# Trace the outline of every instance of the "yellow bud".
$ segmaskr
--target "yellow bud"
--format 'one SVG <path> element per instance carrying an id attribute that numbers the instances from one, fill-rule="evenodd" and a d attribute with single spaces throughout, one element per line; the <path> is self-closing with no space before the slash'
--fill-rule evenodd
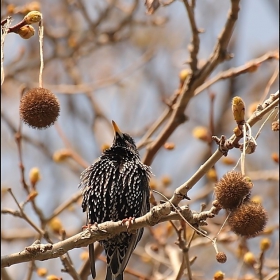
<path id="1" fill-rule="evenodd" d="M 259 104 L 259 102 L 255 102 L 251 104 L 250 103 L 248 111 L 249 115 L 249 116 L 253 114 L 256 110 Z"/>
<path id="2" fill-rule="evenodd" d="M 166 223 L 166 234 L 167 236 L 171 236 L 174 231 L 174 229 L 171 223 Z"/>
<path id="3" fill-rule="evenodd" d="M 207 142 L 209 138 L 209 136 L 207 128 L 200 126 L 198 126 L 194 128 L 192 132 L 193 137 L 194 137 L 203 141 Z"/>
<path id="4" fill-rule="evenodd" d="M 173 150 L 175 148 L 175 144 L 170 142 L 167 142 L 164 144 L 164 148 L 168 150 Z"/>
<path id="5" fill-rule="evenodd" d="M 62 162 L 66 159 L 70 157 L 72 156 L 70 155 L 72 155 L 70 150 L 66 149 L 62 149 L 57 151 L 53 154 L 53 160 L 58 163 Z"/>
<path id="6" fill-rule="evenodd" d="M 62 224 L 59 218 L 55 217 L 54 217 L 49 223 L 50 228 L 56 233 L 60 233 L 60 232 L 63 228 Z"/>
<path id="7" fill-rule="evenodd" d="M 35 167 L 31 169 L 29 173 L 29 178 L 32 185 L 33 183 L 33 185 L 37 183 L 41 178 L 40 172 L 39 168 Z"/>
<path id="8" fill-rule="evenodd" d="M 45 268 L 37 268 L 37 272 L 36 270 L 38 276 L 42 277 L 46 276 L 47 272 L 47 269 Z"/>
<path id="9" fill-rule="evenodd" d="M 271 241 L 267 238 L 263 238 L 260 243 L 260 247 L 261 251 L 265 251 L 269 249 L 271 245 Z"/>
<path id="10" fill-rule="evenodd" d="M 181 84 L 182 83 L 184 83 L 184 82 L 190 73 L 189 69 L 183 69 L 182 71 L 181 69 L 179 76 Z"/>
<path id="11" fill-rule="evenodd" d="M 38 194 L 38 192 L 34 190 L 35 191 L 31 191 L 28 196 L 27 201 L 33 201 L 34 199 Z"/>
<path id="12" fill-rule="evenodd" d="M 1 194 L 3 199 L 3 196 L 7 194 L 9 189 L 8 187 L 3 187 L 2 185 L 1 190 Z"/>
<path id="13" fill-rule="evenodd" d="M 212 181 L 217 181 L 218 177 L 217 179 L 217 174 L 215 169 L 213 168 L 212 168 L 206 173 L 208 174 L 206 174 L 208 178 Z"/>
<path id="14" fill-rule="evenodd" d="M 62 280 L 62 278 L 55 275 L 48 275 L 46 278 L 46 280 Z"/>
<path id="15" fill-rule="evenodd" d="M 83 251 L 80 255 L 80 259 L 84 261 L 88 259 L 89 258 L 89 254 L 88 251 Z"/>
<path id="16" fill-rule="evenodd" d="M 234 133 L 236 137 L 239 137 L 242 133 L 242 131 L 237 127 L 236 126 L 233 130 Z"/>
<path id="17" fill-rule="evenodd" d="M 252 252 L 249 252 L 245 253 L 245 254 L 243 258 L 244 263 L 248 264 L 249 265 L 253 265 L 257 262 L 256 261 L 254 254 Z"/>
<path id="18" fill-rule="evenodd" d="M 157 187 L 157 181 L 155 179 L 151 178 L 149 185 L 151 189 L 156 189 Z"/>
<path id="19" fill-rule="evenodd" d="M 26 25 L 22 27 L 18 30 L 17 34 L 18 33 L 23 39 L 29 39 L 31 37 L 35 34 L 35 29 L 30 25 Z"/>
<path id="20" fill-rule="evenodd" d="M 141 255 L 141 260 L 145 263 L 150 263 L 152 259 L 149 255 L 145 254 Z"/>
<path id="21" fill-rule="evenodd" d="M 164 175 L 166 176 L 162 176 L 161 180 L 162 184 L 166 187 L 170 185 L 172 181 L 170 177 L 171 176 Z"/>
<path id="22" fill-rule="evenodd" d="M 232 165 L 236 163 L 236 160 L 228 156 L 227 157 L 223 157 L 222 160 L 223 163 L 227 165 Z"/>
<path id="23" fill-rule="evenodd" d="M 276 153 L 272 153 L 271 158 L 272 158 L 274 162 L 279 163 L 279 155 Z"/>
<path id="24" fill-rule="evenodd" d="M 6 8 L 8 14 L 14 14 L 15 13 L 15 9 L 17 7 L 13 4 L 8 4 Z"/>
<path id="25" fill-rule="evenodd" d="M 236 97 L 233 98 L 232 103 L 232 111 L 234 118 L 234 120 L 238 123 L 243 123 L 245 120 L 245 104 L 241 97 L 236 96 Z"/>
<path id="26" fill-rule="evenodd" d="M 24 20 L 27 24 L 31 24 L 35 23 L 40 22 L 42 18 L 42 14 L 38 11 L 33 11 L 29 12 L 24 18 Z"/>
<path id="27" fill-rule="evenodd" d="M 218 271 L 216 272 L 215 273 L 213 279 L 214 280 L 223 280 L 225 275 L 222 271 Z"/>

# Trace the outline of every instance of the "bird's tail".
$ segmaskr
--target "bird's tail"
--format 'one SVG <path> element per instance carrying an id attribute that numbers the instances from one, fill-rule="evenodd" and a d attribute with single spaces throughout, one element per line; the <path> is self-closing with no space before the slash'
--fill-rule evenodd
<path id="1" fill-rule="evenodd" d="M 89 254 L 90 268 L 93 280 L 94 279 L 96 278 L 95 264 L 94 253 L 94 245 L 93 243 L 89 245 Z"/>
<path id="2" fill-rule="evenodd" d="M 116 276 L 113 275 L 110 267 L 108 265 L 107 268 L 106 276 L 105 280 L 123 280 L 123 273 L 120 274 Z"/>

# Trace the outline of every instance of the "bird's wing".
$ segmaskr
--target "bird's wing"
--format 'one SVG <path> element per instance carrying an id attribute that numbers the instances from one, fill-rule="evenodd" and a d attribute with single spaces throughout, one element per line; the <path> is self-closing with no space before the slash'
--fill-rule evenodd
<path id="1" fill-rule="evenodd" d="M 123 272 L 137 244 L 140 240 L 142 236 L 144 230 L 143 228 L 136 230 L 136 234 L 132 234 L 128 236 L 129 242 L 129 246 L 125 249 L 124 250 L 118 246 L 117 249 L 112 252 L 107 252 L 107 258 L 109 261 L 108 266 L 112 268 L 111 269 L 113 273 L 113 278 L 118 280 L 117 276 L 118 278 Z M 145 215 L 150 208 L 149 201 L 149 185 L 147 175 L 146 177 L 146 173 L 145 176 L 140 176 L 141 180 L 140 183 L 143 190 L 142 195 L 142 205 L 139 217 Z M 131 184 L 135 183 L 132 180 Z M 136 180 L 138 179 L 134 177 L 132 177 Z"/>

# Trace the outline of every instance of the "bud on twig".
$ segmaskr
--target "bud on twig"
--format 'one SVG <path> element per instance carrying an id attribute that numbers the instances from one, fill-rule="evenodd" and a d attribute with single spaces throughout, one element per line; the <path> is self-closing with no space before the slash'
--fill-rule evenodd
<path id="1" fill-rule="evenodd" d="M 28 13 L 24 18 L 25 23 L 27 24 L 31 24 L 35 23 L 40 22 L 42 18 L 42 14 L 40 12 L 36 11 L 32 11 Z"/>
<path id="2" fill-rule="evenodd" d="M 24 39 L 28 39 L 34 35 L 35 33 L 35 29 L 30 25 L 27 25 L 23 26 L 19 29 L 17 33 Z"/>
<path id="3" fill-rule="evenodd" d="M 238 124 L 243 124 L 245 121 L 245 104 L 241 97 L 237 97 L 239 96 L 235 97 L 234 97 L 232 101 L 232 111 L 234 119 L 237 123 Z"/>

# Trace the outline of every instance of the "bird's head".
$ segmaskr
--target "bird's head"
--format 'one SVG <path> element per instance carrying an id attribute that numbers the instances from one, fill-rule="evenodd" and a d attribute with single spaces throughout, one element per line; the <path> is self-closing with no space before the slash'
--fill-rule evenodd
<path id="1" fill-rule="evenodd" d="M 135 143 L 133 139 L 130 135 L 126 133 L 122 133 L 118 126 L 117 125 L 113 120 L 112 122 L 113 128 L 115 133 L 113 142 L 112 147 L 122 147 L 127 149 L 134 153 L 138 154 L 138 151 Z"/>

